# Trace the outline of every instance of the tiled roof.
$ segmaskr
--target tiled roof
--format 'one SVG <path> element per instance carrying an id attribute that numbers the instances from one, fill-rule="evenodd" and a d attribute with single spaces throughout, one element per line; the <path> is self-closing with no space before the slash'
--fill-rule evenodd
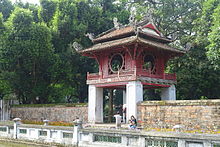
<path id="1" fill-rule="evenodd" d="M 165 43 L 169 43 L 173 41 L 164 37 L 157 36 L 146 32 L 140 31 L 139 33 L 148 38 L 152 38 L 152 40 L 156 39 L 157 40 L 160 42 Z"/>
<path id="2" fill-rule="evenodd" d="M 109 41 L 123 38 L 128 37 L 133 35 L 133 36 L 138 32 L 134 29 L 138 29 L 131 26 L 126 26 L 126 27 L 118 29 L 112 29 L 108 31 L 102 35 L 94 39 L 93 38 L 93 42 L 96 44 L 97 43 L 101 43 Z M 167 43 L 173 42 L 172 41 L 164 37 L 158 36 L 145 32 L 144 33 L 141 29 L 137 31 L 142 34 L 141 35 L 146 37 L 149 38 L 153 38 L 150 40 L 157 40 L 158 42 Z"/>
<path id="3" fill-rule="evenodd" d="M 102 40 L 107 40 L 112 38 L 116 38 L 120 36 L 125 36 L 123 35 L 134 33 L 134 28 L 131 26 L 127 26 L 127 27 L 114 30 L 95 39 L 92 41 L 96 43 L 96 42 L 100 42 Z"/>
<path id="4" fill-rule="evenodd" d="M 109 48 L 123 46 L 123 45 L 127 45 L 131 44 L 138 43 L 154 47 L 156 48 L 165 50 L 170 51 L 181 54 L 184 54 L 185 52 L 186 51 L 175 49 L 177 48 L 173 48 L 165 44 L 161 43 L 155 41 L 147 40 L 146 39 L 135 36 L 130 36 L 132 37 L 128 37 L 116 40 L 96 44 L 91 47 L 84 50 L 79 51 L 79 53 L 87 53 L 99 51 Z"/>
<path id="5" fill-rule="evenodd" d="M 85 54 L 89 54 L 89 52 L 95 52 L 106 49 L 115 49 L 112 47 L 118 47 L 122 46 L 136 43 L 141 44 L 155 48 L 166 50 L 179 54 L 181 54 L 185 53 L 185 51 L 176 49 L 171 47 L 167 45 L 169 43 L 173 41 L 165 37 L 159 32 L 154 24 L 150 22 L 143 22 L 145 23 L 141 23 L 134 25 L 136 26 L 121 26 L 119 29 L 113 28 L 101 34 L 96 38 L 92 40 L 94 44 L 92 47 L 79 51 L 79 53 Z"/>

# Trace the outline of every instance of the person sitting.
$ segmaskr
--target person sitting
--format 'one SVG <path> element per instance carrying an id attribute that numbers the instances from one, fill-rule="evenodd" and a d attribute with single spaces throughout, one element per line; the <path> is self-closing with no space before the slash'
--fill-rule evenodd
<path id="1" fill-rule="evenodd" d="M 129 125 L 130 129 L 136 129 L 137 125 L 137 121 L 135 117 L 132 115 L 130 121 L 129 119 L 130 124 Z"/>

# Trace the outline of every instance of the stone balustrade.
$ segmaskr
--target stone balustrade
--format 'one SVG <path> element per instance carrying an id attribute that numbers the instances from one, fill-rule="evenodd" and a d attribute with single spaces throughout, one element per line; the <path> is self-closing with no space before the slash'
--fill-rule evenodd
<path id="1" fill-rule="evenodd" d="M 138 130 L 119 129 L 104 127 L 106 128 L 97 128 L 91 127 L 83 128 L 79 128 L 80 125 L 78 124 L 72 127 L 49 126 L 39 125 L 27 125 L 15 123 L 17 130 L 14 130 L 14 125 L 0 125 L 0 138 L 13 138 L 13 134 L 17 134 L 17 140 L 28 140 L 37 142 L 52 143 L 56 143 L 64 145 L 87 146 L 91 146 L 102 147 L 100 146 L 111 147 L 113 146 L 118 147 L 128 147 L 126 146 L 135 147 L 157 147 L 161 146 L 168 147 L 207 147 L 220 146 L 220 134 L 196 134 L 192 133 L 170 132 L 161 132 Z"/>

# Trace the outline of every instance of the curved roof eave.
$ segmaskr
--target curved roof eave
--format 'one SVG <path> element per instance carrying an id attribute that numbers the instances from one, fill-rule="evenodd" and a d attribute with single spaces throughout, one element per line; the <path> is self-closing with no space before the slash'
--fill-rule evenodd
<path id="1" fill-rule="evenodd" d="M 98 51 L 109 49 L 113 47 L 117 47 L 125 45 L 133 44 L 135 43 L 139 43 L 147 45 L 164 50 L 165 50 L 177 53 L 184 54 L 185 52 L 184 50 L 180 50 L 169 46 L 165 44 L 160 43 L 142 38 L 135 36 L 130 36 L 132 37 L 128 37 L 121 39 L 115 40 L 102 43 L 100 43 L 96 44 L 89 48 L 79 51 L 79 53 L 84 54 L 90 53 L 93 52 L 100 52 Z"/>

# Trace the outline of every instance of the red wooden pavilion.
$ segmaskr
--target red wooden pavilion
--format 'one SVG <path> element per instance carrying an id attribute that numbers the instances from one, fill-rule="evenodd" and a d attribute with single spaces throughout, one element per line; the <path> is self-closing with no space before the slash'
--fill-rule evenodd
<path id="1" fill-rule="evenodd" d="M 103 122 L 103 88 L 121 88 L 126 89 L 126 99 L 124 100 L 127 105 L 127 119 L 132 115 L 137 116 L 136 103 L 143 100 L 143 89 L 156 88 L 162 88 L 161 96 L 162 100 L 176 100 L 175 88 L 174 84 L 176 84 L 176 74 L 164 73 L 167 61 L 177 56 L 183 55 L 186 51 L 174 48 L 167 45 L 173 41 L 163 36 L 163 35 L 152 22 L 144 21 L 133 25 L 115 27 L 99 35 L 94 39 L 92 40 L 94 44 L 92 47 L 79 51 L 82 55 L 90 57 L 95 59 L 99 66 L 99 73 L 87 73 L 87 83 L 89 86 L 89 112 L 88 120 L 91 122 Z"/>

